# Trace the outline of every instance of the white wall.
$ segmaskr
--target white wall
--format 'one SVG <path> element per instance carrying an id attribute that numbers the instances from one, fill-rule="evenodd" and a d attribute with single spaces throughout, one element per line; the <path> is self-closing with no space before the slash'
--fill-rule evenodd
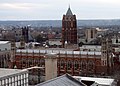
<path id="1" fill-rule="evenodd" d="M 9 50 L 11 50 L 11 43 L 9 42 L 7 43 L 0 43 L 0 51 Z"/>

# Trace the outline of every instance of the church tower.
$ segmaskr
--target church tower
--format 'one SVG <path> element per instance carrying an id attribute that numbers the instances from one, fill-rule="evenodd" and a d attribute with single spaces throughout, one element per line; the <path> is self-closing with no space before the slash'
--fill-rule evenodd
<path id="1" fill-rule="evenodd" d="M 112 64 L 113 66 L 112 61 L 112 41 L 110 37 L 102 37 L 102 41 L 101 50 L 102 53 L 101 58 L 101 62 L 103 63 L 101 63 L 103 67 L 103 69 L 107 71 L 107 74 L 111 73 L 110 69 L 111 71 L 112 67 Z M 105 67 L 105 68 L 104 69 L 104 67 Z"/>
<path id="2" fill-rule="evenodd" d="M 13 38 L 11 41 L 11 49 L 10 54 L 11 52 L 10 62 L 11 62 L 9 66 L 9 68 L 14 68 L 15 62 L 15 57 L 16 47 L 15 40 Z"/>
<path id="3" fill-rule="evenodd" d="M 70 6 L 67 11 L 66 15 L 63 15 L 62 24 L 62 45 L 64 48 L 65 44 L 65 43 L 70 44 L 77 44 L 77 24 L 76 15 L 73 15 L 72 10 L 71 12 Z"/>

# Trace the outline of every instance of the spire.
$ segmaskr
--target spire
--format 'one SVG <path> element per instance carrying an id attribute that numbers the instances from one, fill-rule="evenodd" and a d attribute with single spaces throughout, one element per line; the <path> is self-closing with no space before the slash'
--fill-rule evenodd
<path id="1" fill-rule="evenodd" d="M 69 7 L 67 11 L 66 15 L 73 15 L 71 9 L 70 8 L 70 4 Z"/>

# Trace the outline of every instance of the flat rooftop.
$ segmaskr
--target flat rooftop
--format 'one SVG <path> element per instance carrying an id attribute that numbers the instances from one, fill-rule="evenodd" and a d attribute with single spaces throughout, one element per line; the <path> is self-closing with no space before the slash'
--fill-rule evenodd
<path id="1" fill-rule="evenodd" d="M 43 53 L 43 54 L 47 53 L 51 53 L 64 54 L 74 54 L 79 55 L 80 54 L 85 55 L 89 54 L 87 55 L 101 55 L 101 52 L 99 51 L 74 51 L 70 49 L 60 49 L 54 48 L 50 49 L 52 48 L 49 48 L 45 49 L 17 49 L 16 52 L 19 53 Z"/>
<path id="2" fill-rule="evenodd" d="M 11 41 L 0 41 L 0 44 L 6 44 L 10 42 Z"/>
<path id="3" fill-rule="evenodd" d="M 88 77 L 75 76 L 72 76 L 75 78 L 79 80 L 79 81 L 83 80 L 88 81 L 94 81 L 99 84 L 102 85 L 106 85 L 104 86 L 108 85 L 106 86 L 112 86 L 112 85 L 114 81 L 114 79 L 108 78 L 100 78 Z"/>
<path id="4" fill-rule="evenodd" d="M 28 70 L 26 70 L 14 69 L 12 69 L 0 68 L 0 78 L 4 78 L 4 77 L 12 75 L 26 71 Z"/>

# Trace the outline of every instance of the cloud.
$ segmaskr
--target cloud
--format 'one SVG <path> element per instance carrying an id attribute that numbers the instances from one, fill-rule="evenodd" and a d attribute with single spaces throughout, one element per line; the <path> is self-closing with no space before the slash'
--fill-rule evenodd
<path id="1" fill-rule="evenodd" d="M 86 2 L 87 3 L 88 2 L 95 3 L 99 3 L 112 4 L 116 4 L 120 3 L 120 0 L 86 0 L 82 1 L 82 2 Z M 79 1 L 81 2 L 81 0 Z M 78 1 L 79 0 L 77 0 L 77 1 Z"/>
<path id="2" fill-rule="evenodd" d="M 45 4 L 29 3 L 0 3 L 0 9 L 7 9 L 12 10 L 10 9 L 15 10 L 29 10 L 37 8 L 41 8 L 41 9 L 49 6 Z"/>
<path id="3" fill-rule="evenodd" d="M 70 4 L 72 11 L 77 15 L 78 19 L 82 19 L 81 18 L 85 19 L 94 18 L 105 18 L 109 17 L 110 18 L 119 17 L 120 13 L 119 8 L 120 10 L 120 0 L 0 0 L 0 19 L 18 19 L 61 19 L 62 15 L 65 14 L 68 8 L 69 4 Z"/>
<path id="4" fill-rule="evenodd" d="M 20 9 L 18 10 L 23 9 L 29 9 L 30 8 L 28 3 L 21 3 L 23 4 L 15 3 L 4 3 L 0 4 L 0 9 L 18 9 L 16 10 Z"/>

